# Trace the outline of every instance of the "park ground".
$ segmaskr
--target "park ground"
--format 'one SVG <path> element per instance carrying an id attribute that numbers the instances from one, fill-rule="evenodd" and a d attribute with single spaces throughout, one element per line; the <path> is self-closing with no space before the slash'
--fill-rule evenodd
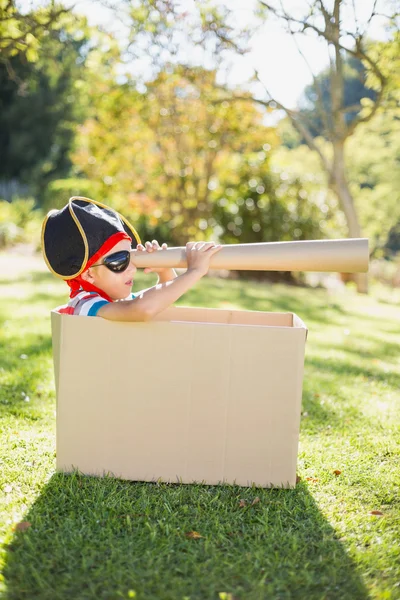
<path id="1" fill-rule="evenodd" d="M 327 600 L 400 599 L 400 292 L 373 285 L 369 296 L 358 296 L 352 288 L 316 289 L 206 277 L 181 300 L 181 304 L 297 313 L 308 325 L 297 485 L 293 490 L 169 484 L 149 484 L 85 477 L 77 473 L 66 475 L 55 472 L 55 404 L 49 311 L 66 300 L 66 286 L 46 272 L 40 258 L 32 254 L 0 253 L 0 408 L 1 412 L 0 467 L 0 563 L 2 570 L 0 596 L 8 600 L 90 600 L 127 598 L 169 600 L 278 600 L 282 599 Z M 136 289 L 149 284 L 140 275 Z"/>

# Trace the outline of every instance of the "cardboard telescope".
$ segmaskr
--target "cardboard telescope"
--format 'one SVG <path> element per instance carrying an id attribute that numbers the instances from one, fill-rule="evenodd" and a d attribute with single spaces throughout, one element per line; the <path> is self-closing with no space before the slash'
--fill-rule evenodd
<path id="1" fill-rule="evenodd" d="M 213 256 L 210 262 L 210 269 L 245 270 L 274 271 L 307 271 L 352 273 L 368 271 L 369 254 L 368 247 L 368 239 L 364 238 L 348 239 L 278 242 L 224 245 L 220 251 Z M 137 268 L 183 268 L 187 267 L 185 247 L 177 247 L 151 253 L 132 251 L 132 260 Z"/>

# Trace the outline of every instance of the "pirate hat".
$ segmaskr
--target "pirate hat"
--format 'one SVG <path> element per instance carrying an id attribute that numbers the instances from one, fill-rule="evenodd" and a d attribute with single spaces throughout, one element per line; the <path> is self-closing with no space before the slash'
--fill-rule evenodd
<path id="1" fill-rule="evenodd" d="M 52 273 L 65 280 L 73 279 L 82 273 L 91 264 L 91 259 L 101 251 L 105 253 L 115 245 L 120 239 L 131 238 L 133 249 L 140 243 L 139 235 L 131 224 L 121 215 L 112 209 L 100 203 L 84 197 L 74 196 L 69 201 L 67 205 L 60 210 L 53 210 L 48 213 L 43 223 L 41 240 L 43 253 L 46 264 Z"/>

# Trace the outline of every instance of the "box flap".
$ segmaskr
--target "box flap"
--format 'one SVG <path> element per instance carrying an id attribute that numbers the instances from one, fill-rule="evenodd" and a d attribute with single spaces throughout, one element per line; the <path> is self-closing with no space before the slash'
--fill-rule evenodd
<path id="1" fill-rule="evenodd" d="M 235 310 L 178 306 L 172 306 L 158 314 L 152 321 L 175 321 L 205 323 L 266 326 L 273 327 L 293 327 L 293 314 L 289 313 L 254 311 Z"/>

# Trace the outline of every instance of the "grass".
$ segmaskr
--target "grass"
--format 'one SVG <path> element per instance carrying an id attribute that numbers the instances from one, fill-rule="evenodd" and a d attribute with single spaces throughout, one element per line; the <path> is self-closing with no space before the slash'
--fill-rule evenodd
<path id="1" fill-rule="evenodd" d="M 359 297 L 351 290 L 337 292 L 205 278 L 182 299 L 182 304 L 296 312 L 309 325 L 306 358 L 298 471 L 302 481 L 292 490 L 169 484 L 146 484 L 55 473 L 55 398 L 52 367 L 49 310 L 66 299 L 66 286 L 42 270 L 38 262 L 0 254 L 0 330 L 2 335 L 0 362 L 1 460 L 0 481 L 2 596 L 8 600 L 160 599 L 249 600 L 269 599 L 344 600 L 400 598 L 400 512 L 399 508 L 400 458 L 400 313 L 396 294 L 380 288 L 370 297 Z"/>

